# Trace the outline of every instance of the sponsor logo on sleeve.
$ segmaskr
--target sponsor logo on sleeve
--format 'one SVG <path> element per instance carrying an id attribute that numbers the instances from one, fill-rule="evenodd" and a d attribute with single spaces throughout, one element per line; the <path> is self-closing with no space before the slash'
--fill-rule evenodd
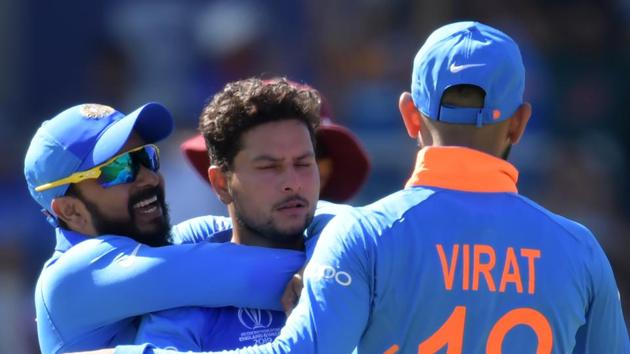
<path id="1" fill-rule="evenodd" d="M 310 263 L 307 268 L 307 275 L 312 279 L 317 280 L 334 281 L 338 284 L 342 286 L 350 286 L 352 282 L 352 276 L 347 272 L 329 265 L 314 263 Z"/>

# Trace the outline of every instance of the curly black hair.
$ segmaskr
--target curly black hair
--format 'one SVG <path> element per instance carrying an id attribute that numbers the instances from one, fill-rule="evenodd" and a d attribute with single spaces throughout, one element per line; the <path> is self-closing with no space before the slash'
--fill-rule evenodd
<path id="1" fill-rule="evenodd" d="M 262 80 L 258 78 L 247 79 L 228 83 L 223 90 L 216 94 L 204 108 L 200 116 L 199 128 L 205 140 L 211 164 L 219 166 L 224 170 L 231 170 L 234 158 L 241 149 L 241 136 L 251 128 L 270 122 L 295 119 L 304 123 L 308 129 L 313 145 L 315 147 L 315 137 L 314 130 L 319 126 L 321 97 L 317 91 L 307 86 L 295 85 L 283 78 L 270 80 Z"/>

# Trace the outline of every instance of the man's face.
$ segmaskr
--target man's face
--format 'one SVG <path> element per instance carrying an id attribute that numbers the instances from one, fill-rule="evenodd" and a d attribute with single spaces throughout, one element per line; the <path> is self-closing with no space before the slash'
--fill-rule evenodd
<path id="1" fill-rule="evenodd" d="M 78 196 L 83 202 L 90 215 L 93 227 L 99 235 L 106 234 L 113 234 L 127 236 L 139 242 L 152 246 L 160 246 L 169 244 L 170 238 L 170 225 L 167 208 L 164 197 L 164 181 L 161 174 L 152 171 L 141 165 L 135 180 L 132 182 L 104 188 L 95 180 L 87 180 L 77 185 Z M 136 134 L 132 134 L 120 152 L 145 144 Z"/>
<path id="2" fill-rule="evenodd" d="M 300 121 L 291 119 L 263 124 L 251 129 L 241 136 L 241 149 L 234 158 L 232 170 L 227 172 L 228 188 L 232 201 L 231 209 L 240 225 L 244 227 L 247 234 L 280 244 L 294 241 L 300 238 L 304 230 L 312 220 L 319 193 L 319 178 L 313 145 L 307 127 Z"/>

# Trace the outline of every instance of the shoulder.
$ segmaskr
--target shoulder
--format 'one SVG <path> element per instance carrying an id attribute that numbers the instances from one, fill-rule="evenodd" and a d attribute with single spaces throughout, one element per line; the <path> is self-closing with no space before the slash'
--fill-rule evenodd
<path id="1" fill-rule="evenodd" d="M 354 207 L 344 204 L 338 204 L 320 200 L 317 204 L 314 216 L 312 221 L 306 230 L 306 238 L 309 239 L 318 236 L 322 231 L 325 226 L 336 216 L 352 209 Z"/>
<path id="2" fill-rule="evenodd" d="M 590 229 L 576 221 L 555 213 L 547 209 L 533 201 L 523 196 L 518 195 L 520 201 L 528 205 L 532 210 L 534 212 L 538 213 L 540 218 L 546 221 L 557 228 L 564 237 L 568 238 L 575 243 L 583 246 L 592 252 L 597 248 L 599 248 L 599 244 L 595 236 Z"/>
<path id="3" fill-rule="evenodd" d="M 98 269 L 105 262 L 109 262 L 119 256 L 126 253 L 131 254 L 140 244 L 130 238 L 121 236 L 110 236 L 106 235 L 87 239 L 71 247 L 66 251 L 47 263 L 42 270 L 40 277 L 40 282 L 44 285 L 50 285 L 50 282 L 56 282 L 66 278 L 79 276 L 84 273 L 88 273 Z"/>
<path id="4" fill-rule="evenodd" d="M 191 243 L 197 243 L 203 241 L 208 240 L 212 234 L 220 231 L 224 231 L 231 228 L 232 226 L 230 218 L 221 216 L 207 215 L 190 219 L 173 226 L 171 233 L 174 244 Z"/>
<path id="5" fill-rule="evenodd" d="M 72 312 L 76 307 L 78 302 L 83 302 L 82 297 L 96 287 L 95 282 L 104 271 L 114 262 L 123 258 L 124 254 L 131 255 L 140 244 L 129 238 L 120 236 L 102 236 L 85 240 L 73 246 L 63 253 L 59 254 L 45 265 L 37 281 L 35 302 L 39 312 L 46 311 L 47 317 L 62 316 L 61 324 L 67 322 L 63 314 Z M 77 298 L 77 293 L 82 295 Z M 67 300 L 76 298 L 72 301 Z"/>
<path id="6" fill-rule="evenodd" d="M 380 234 L 404 218 L 411 210 L 422 207 L 424 201 L 428 200 L 436 191 L 426 188 L 415 187 L 398 191 L 383 198 L 369 205 L 362 207 L 344 209 L 338 215 L 330 224 L 331 229 L 337 228 L 347 232 L 376 235 Z"/>
<path id="7" fill-rule="evenodd" d="M 330 202 L 324 200 L 320 200 L 317 204 L 315 212 L 315 217 L 320 216 L 330 215 L 334 216 L 345 211 L 352 209 L 353 207 L 347 204 L 341 204 Z"/>
<path id="8" fill-rule="evenodd" d="M 372 210 L 390 214 L 392 213 L 397 214 L 404 213 L 413 206 L 420 205 L 436 194 L 440 193 L 441 189 L 416 186 L 418 187 L 412 187 L 400 190 L 382 198 L 368 205 L 367 208 Z"/>

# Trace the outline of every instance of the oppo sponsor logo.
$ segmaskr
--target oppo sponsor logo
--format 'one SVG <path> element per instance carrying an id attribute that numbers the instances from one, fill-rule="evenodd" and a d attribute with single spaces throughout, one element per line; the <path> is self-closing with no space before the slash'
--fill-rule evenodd
<path id="1" fill-rule="evenodd" d="M 351 275 L 347 272 L 334 267 L 333 266 L 315 263 L 310 263 L 307 268 L 309 277 L 318 280 L 333 280 L 340 285 L 344 286 L 348 286 L 352 283 L 352 279 Z"/>

